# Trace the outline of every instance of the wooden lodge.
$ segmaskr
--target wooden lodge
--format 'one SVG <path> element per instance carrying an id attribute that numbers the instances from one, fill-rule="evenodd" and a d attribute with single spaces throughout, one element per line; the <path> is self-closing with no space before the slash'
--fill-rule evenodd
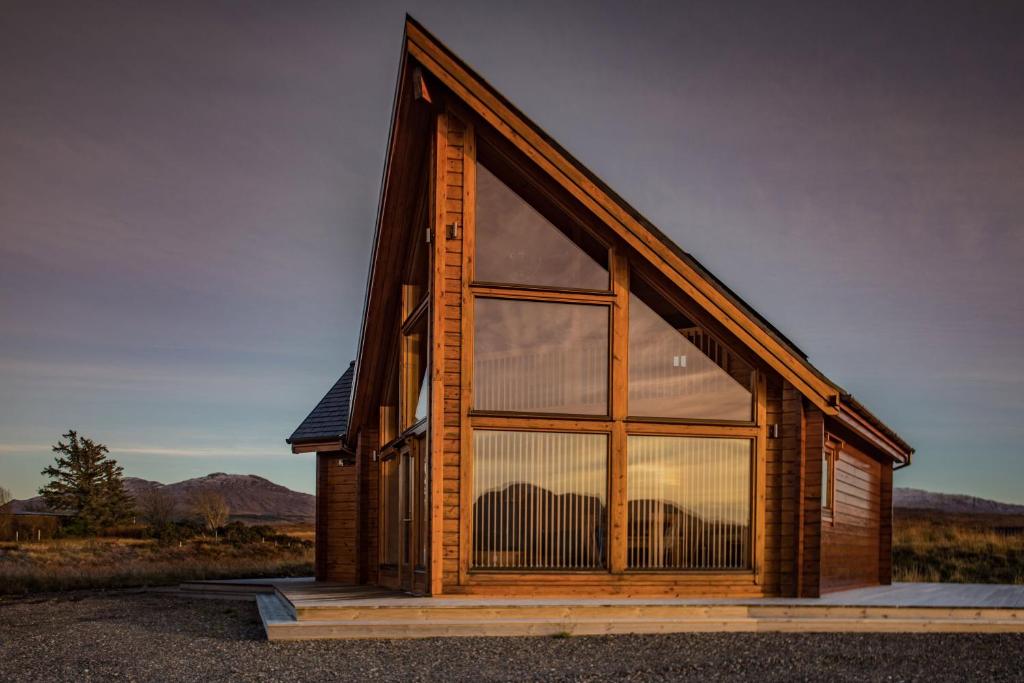
<path id="1" fill-rule="evenodd" d="M 787 338 L 633 209 L 411 18 L 406 23 L 357 359 L 288 441 L 294 452 L 317 452 L 316 578 L 321 581 L 395 589 L 423 596 L 548 597 L 812 597 L 842 589 L 891 583 L 892 471 L 910 463 L 913 449 L 855 399 L 817 370 Z"/>

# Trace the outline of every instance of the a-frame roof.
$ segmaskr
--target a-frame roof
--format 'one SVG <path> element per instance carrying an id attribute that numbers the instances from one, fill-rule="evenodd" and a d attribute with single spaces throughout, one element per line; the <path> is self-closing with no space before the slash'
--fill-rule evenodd
<path id="1" fill-rule="evenodd" d="M 809 363 L 805 354 L 688 253 L 680 248 L 532 121 L 410 16 L 406 18 L 403 50 L 382 187 L 359 354 L 363 359 L 368 311 L 371 307 L 375 268 L 379 262 L 381 246 L 381 222 L 396 180 L 391 173 L 396 152 L 396 132 L 403 126 L 402 85 L 411 63 L 420 66 L 459 100 L 461 105 L 482 119 L 636 251 L 667 274 L 670 280 L 821 410 L 858 432 L 898 461 L 908 462 L 913 449 L 860 403 Z M 357 371 L 356 393 L 362 389 Z"/>

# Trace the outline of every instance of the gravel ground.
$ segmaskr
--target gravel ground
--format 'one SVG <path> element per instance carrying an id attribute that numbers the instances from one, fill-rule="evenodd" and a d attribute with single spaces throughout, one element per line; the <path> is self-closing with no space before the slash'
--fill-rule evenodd
<path id="1" fill-rule="evenodd" d="M 167 594 L 133 592 L 69 594 L 0 602 L 0 681 L 67 681 L 146 680 L 174 681 L 379 680 L 496 681 L 553 680 L 827 680 L 1024 680 L 1024 634 L 1002 635 L 774 634 L 694 634 L 560 638 L 481 638 L 380 641 L 267 642 L 263 637 L 254 604 L 246 602 L 187 599 Z"/>

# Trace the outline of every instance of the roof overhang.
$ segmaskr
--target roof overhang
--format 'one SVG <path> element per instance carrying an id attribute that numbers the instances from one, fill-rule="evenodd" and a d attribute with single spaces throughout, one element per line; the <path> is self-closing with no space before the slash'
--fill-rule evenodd
<path id="1" fill-rule="evenodd" d="M 292 453 L 297 454 L 313 452 L 339 452 L 352 453 L 351 449 L 344 443 L 344 435 L 332 439 L 304 440 L 300 442 L 293 443 L 289 441 Z"/>
<path id="2" fill-rule="evenodd" d="M 835 418 L 838 422 L 851 429 L 865 439 L 876 448 L 887 455 L 900 466 L 905 466 L 911 463 L 914 449 L 849 394 L 844 394 L 838 404 L 838 412 Z"/>

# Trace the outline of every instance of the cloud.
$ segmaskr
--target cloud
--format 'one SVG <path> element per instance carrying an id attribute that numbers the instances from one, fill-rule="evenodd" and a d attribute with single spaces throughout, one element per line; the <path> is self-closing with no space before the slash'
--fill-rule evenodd
<path id="1" fill-rule="evenodd" d="M 0 454 L 7 453 L 19 453 L 43 451 L 50 451 L 53 447 L 50 445 L 36 444 L 6 444 L 0 443 Z"/>
<path id="2" fill-rule="evenodd" d="M 218 447 L 214 446 L 202 447 L 169 447 L 162 445 L 144 445 L 110 446 L 110 452 L 115 457 L 126 455 L 159 456 L 189 458 L 247 458 L 280 457 L 281 453 L 274 453 L 271 449 L 263 447 Z M 0 454 L 11 453 L 48 452 L 52 450 L 52 446 L 45 444 L 6 444 L 0 443 Z"/>

